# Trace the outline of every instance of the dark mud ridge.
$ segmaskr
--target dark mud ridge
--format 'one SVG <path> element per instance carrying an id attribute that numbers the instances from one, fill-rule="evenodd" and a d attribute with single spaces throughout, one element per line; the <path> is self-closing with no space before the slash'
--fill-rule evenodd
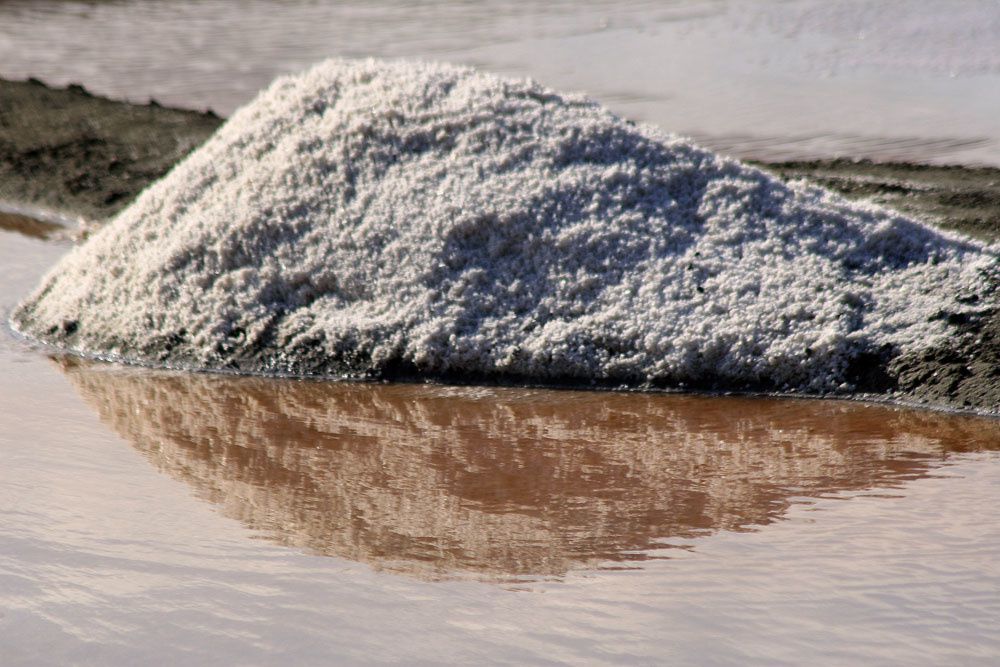
<path id="1" fill-rule="evenodd" d="M 93 95 L 80 86 L 54 90 L 36 79 L 24 82 L 0 81 L 0 200 L 50 209 L 66 216 L 99 220 L 109 217 L 123 208 L 148 184 L 165 174 L 178 160 L 204 141 L 223 121 L 210 113 L 199 113 L 161 107 L 153 103 L 146 105 L 125 104 Z"/>
<path id="2" fill-rule="evenodd" d="M 78 86 L 55 90 L 38 81 L 0 83 L 0 200 L 26 207 L 38 207 L 99 223 L 125 208 L 142 189 L 168 172 L 171 167 L 214 132 L 223 121 L 212 114 L 118 102 L 95 96 Z M 944 309 L 928 316 L 945 322 L 955 334 L 933 348 L 902 355 L 876 348 L 852 360 L 845 374 L 858 393 L 942 407 L 1000 413 L 1000 314 L 988 304 L 992 290 L 962 297 L 969 307 L 961 313 Z M 874 163 L 832 160 L 758 165 L 787 180 L 805 179 L 852 198 L 880 203 L 947 230 L 959 231 L 986 242 L 1000 241 L 1000 169 Z M 0 229 L 46 237 L 56 231 L 51 222 L 34 224 L 24 216 L 0 214 Z M 387 367 L 383 377 L 412 375 L 414 369 L 405 364 Z M 685 383 L 688 389 L 732 388 L 707 379 Z M 481 380 L 504 381 L 504 377 L 480 376 Z M 463 380 L 441 373 L 443 379 Z"/>

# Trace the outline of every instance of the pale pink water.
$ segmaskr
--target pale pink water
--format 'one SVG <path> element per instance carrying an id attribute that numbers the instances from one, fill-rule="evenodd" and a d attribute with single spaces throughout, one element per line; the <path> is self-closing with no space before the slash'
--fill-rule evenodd
<path id="1" fill-rule="evenodd" d="M 432 663 L 991 664 L 1000 650 L 1000 525 L 993 512 L 1000 489 L 1000 422 L 842 402 L 302 382 L 159 372 L 49 358 L 5 334 L 0 344 L 0 662 L 6 664 L 255 664 Z M 0 297 L 6 311 L 63 250 L 66 243 L 0 231 Z"/>

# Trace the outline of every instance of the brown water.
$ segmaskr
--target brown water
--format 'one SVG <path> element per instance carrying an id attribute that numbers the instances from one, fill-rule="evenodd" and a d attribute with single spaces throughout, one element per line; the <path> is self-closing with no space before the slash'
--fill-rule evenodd
<path id="1" fill-rule="evenodd" d="M 60 365 L 71 383 L 107 424 L 161 471 L 189 485 L 199 497 L 219 506 L 222 513 L 280 543 L 427 578 L 469 575 L 478 578 L 560 576 L 573 569 L 611 567 L 645 559 L 670 539 L 706 536 L 721 530 L 742 531 L 783 519 L 791 505 L 809 498 L 863 490 L 900 488 L 904 482 L 928 476 L 954 453 L 1000 450 L 1000 422 L 836 402 L 401 385 L 343 384 L 140 371 L 64 360 Z"/>
<path id="2" fill-rule="evenodd" d="M 42 220 L 21 213 L 4 210 L 3 202 L 0 202 L 0 233 L 7 232 L 20 234 L 36 239 L 54 241 L 60 240 L 67 241 L 73 236 L 73 231 L 65 224 L 59 222 Z"/>
<path id="3" fill-rule="evenodd" d="M 843 402 L 393 385 L 343 384 L 186 374 L 46 357 L 6 334 L 0 337 L 0 664 L 267 664 L 418 663 L 993 664 L 1000 653 L 1000 522 L 993 511 L 1000 493 L 1000 421 Z M 5 313 L 69 244 L 9 224 L 0 233 L 0 308 Z"/>

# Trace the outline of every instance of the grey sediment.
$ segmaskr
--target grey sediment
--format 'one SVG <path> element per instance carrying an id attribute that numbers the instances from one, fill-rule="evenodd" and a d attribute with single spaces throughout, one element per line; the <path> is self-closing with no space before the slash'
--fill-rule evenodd
<path id="1" fill-rule="evenodd" d="M 115 101 L 91 94 L 79 85 L 56 89 L 36 80 L 0 82 L 0 200 L 10 205 L 0 211 L 0 229 L 46 238 L 59 235 L 59 220 L 81 219 L 97 225 L 127 206 L 142 189 L 168 172 L 171 167 L 214 132 L 224 120 L 211 113 Z M 852 198 L 877 202 L 944 229 L 970 235 L 986 242 L 1000 241 L 1000 169 L 989 167 L 945 166 L 838 159 L 756 164 L 786 179 L 806 179 Z M 952 321 L 956 334 L 945 343 L 918 353 L 889 360 L 866 359 L 855 372 L 855 383 L 861 391 L 874 396 L 939 407 L 1000 413 L 1000 313 L 992 309 L 981 316 Z M 38 221 L 32 210 L 50 211 L 52 216 Z"/>

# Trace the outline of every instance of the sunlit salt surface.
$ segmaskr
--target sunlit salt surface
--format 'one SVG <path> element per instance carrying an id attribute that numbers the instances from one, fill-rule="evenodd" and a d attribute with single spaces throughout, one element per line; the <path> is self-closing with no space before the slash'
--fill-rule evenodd
<path id="1" fill-rule="evenodd" d="M 1000 49 L 1000 13 L 994 0 L 657 0 L 624 0 L 529 2 L 514 0 L 409 2 L 405 0 L 318 2 L 310 0 L 242 0 L 237 8 L 227 0 L 185 0 L 90 2 L 63 0 L 7 0 L 0 4 L 0 76 L 37 77 L 60 84 L 76 81 L 102 93 L 145 102 L 151 95 L 163 102 L 230 113 L 278 75 L 296 71 L 326 57 L 407 57 L 473 64 L 493 72 L 538 78 L 562 90 L 584 90 L 626 117 L 697 136 L 710 147 L 743 157 L 773 159 L 830 156 L 1000 165 Z"/>
<path id="2" fill-rule="evenodd" d="M 972 314 L 993 307 L 987 274 L 996 270 L 997 250 L 804 183 L 790 183 L 655 128 L 630 124 L 583 96 L 562 94 L 533 81 L 498 77 L 471 68 L 406 61 L 332 59 L 276 82 L 231 117 L 210 139 L 57 265 L 13 315 L 14 325 L 27 336 L 84 354 L 168 367 L 319 376 L 484 378 L 526 382 L 847 392 L 855 389 L 851 368 L 867 355 L 886 359 L 933 347 L 955 331 L 944 314 Z"/>
<path id="3" fill-rule="evenodd" d="M 165 373 L 48 359 L 5 332 L 0 338 L 0 641 L 3 664 L 205 664 L 429 662 L 775 664 L 990 664 L 999 650 L 1000 526 L 991 513 L 1000 484 L 997 421 L 847 403 L 381 385 L 346 385 Z M 6 227 L 0 234 L 0 312 L 6 313 L 69 246 Z"/>

